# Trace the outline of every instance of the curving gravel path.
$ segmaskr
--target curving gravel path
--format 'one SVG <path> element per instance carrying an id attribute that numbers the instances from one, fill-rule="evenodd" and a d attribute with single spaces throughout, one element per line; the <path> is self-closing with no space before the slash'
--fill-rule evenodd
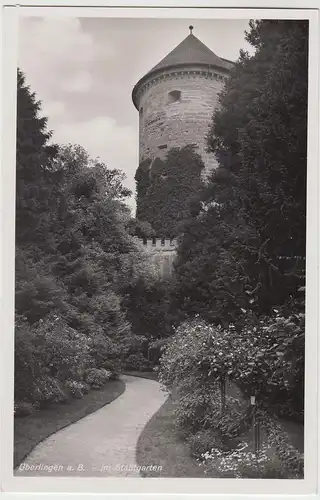
<path id="1" fill-rule="evenodd" d="M 102 477 L 109 476 L 140 476 L 136 461 L 136 444 L 141 431 L 152 416 L 162 405 L 167 397 L 161 390 L 158 382 L 152 380 L 129 376 L 122 376 L 127 388 L 124 393 L 111 403 L 54 434 L 36 446 L 28 456 L 15 471 L 16 476 L 74 476 L 87 477 L 98 476 Z M 157 466 L 157 464 L 144 464 L 148 466 Z"/>

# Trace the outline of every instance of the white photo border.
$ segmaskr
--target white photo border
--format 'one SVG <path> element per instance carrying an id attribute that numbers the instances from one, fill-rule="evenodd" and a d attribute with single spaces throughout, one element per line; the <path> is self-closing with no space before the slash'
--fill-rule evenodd
<path id="1" fill-rule="evenodd" d="M 1 87 L 2 93 L 1 138 L 1 304 L 2 345 L 1 382 L 1 490 L 4 498 L 16 499 L 27 493 L 29 498 L 49 493 L 52 498 L 65 499 L 70 492 L 88 498 L 101 494 L 129 498 L 133 495 L 151 495 L 155 499 L 180 495 L 196 498 L 203 494 L 218 497 L 225 494 L 229 500 L 239 500 L 248 495 L 261 496 L 274 499 L 288 498 L 309 499 L 319 495 L 318 490 L 317 464 L 319 460 L 319 437 L 318 426 L 320 403 L 317 389 L 319 346 L 317 339 L 319 320 L 318 310 L 319 298 L 319 173 L 319 118 L 320 114 L 319 91 L 319 0 L 270 0 L 267 5 L 263 1 L 253 0 L 220 2 L 213 0 L 187 0 L 183 2 L 163 0 L 160 7 L 147 0 L 114 0 L 108 4 L 102 0 L 95 0 L 95 7 L 87 5 L 86 0 L 40 0 L 34 3 L 27 0 L 21 0 L 19 4 L 2 0 L 2 40 L 1 54 L 2 72 Z M 55 478 L 23 478 L 13 476 L 13 375 L 14 269 L 15 183 L 16 129 L 16 77 L 18 46 L 18 24 L 19 16 L 47 16 L 92 17 L 140 17 L 228 19 L 235 18 L 309 19 L 309 84 L 308 117 L 307 227 L 306 350 L 305 439 L 305 478 L 301 480 L 258 480 L 169 478 Z"/>

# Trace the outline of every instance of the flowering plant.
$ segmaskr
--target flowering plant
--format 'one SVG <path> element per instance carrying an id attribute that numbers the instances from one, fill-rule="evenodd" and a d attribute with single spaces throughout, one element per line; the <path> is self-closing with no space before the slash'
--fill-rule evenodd
<path id="1" fill-rule="evenodd" d="M 241 442 L 234 450 L 229 451 L 225 451 L 215 448 L 202 454 L 202 458 L 199 464 L 204 467 L 207 474 L 214 470 L 220 477 L 224 476 L 237 478 L 270 477 L 274 474 L 278 476 L 281 475 L 281 467 L 279 463 L 275 468 L 274 461 L 270 455 L 268 445 L 264 445 L 258 454 L 248 450 L 249 445 L 245 442 Z M 278 469 L 277 471 L 271 469 Z"/>
<path id="2" fill-rule="evenodd" d="M 84 394 L 88 393 L 89 389 L 89 385 L 82 381 L 68 380 L 67 380 L 65 384 L 65 388 L 70 391 L 70 392 L 74 397 L 79 398 L 83 397 Z"/>

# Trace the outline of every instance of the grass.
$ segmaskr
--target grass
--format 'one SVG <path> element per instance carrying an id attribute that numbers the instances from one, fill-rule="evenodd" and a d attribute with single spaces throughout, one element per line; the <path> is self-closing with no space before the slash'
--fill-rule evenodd
<path id="1" fill-rule="evenodd" d="M 146 477 L 186 477 L 190 478 L 203 477 L 221 477 L 218 472 L 213 469 L 206 474 L 203 467 L 199 466 L 195 458 L 191 456 L 191 450 L 183 435 L 174 427 L 174 397 L 170 396 L 164 404 L 158 411 L 149 421 L 140 435 L 137 445 L 136 457 L 137 463 L 140 467 L 151 465 L 160 466 L 163 468 L 159 471 L 154 471 L 140 472 L 141 476 Z M 282 420 L 281 424 L 283 429 L 289 436 L 291 442 L 299 451 L 303 451 L 303 427 L 286 421 Z M 253 431 L 250 429 L 242 439 L 249 444 L 248 450 L 253 451 Z M 228 394 L 234 397 L 239 397 L 237 388 L 231 386 L 227 388 Z M 263 428 L 261 431 L 261 437 L 264 442 L 266 438 Z"/>
<path id="2" fill-rule="evenodd" d="M 141 471 L 140 475 L 144 477 L 186 477 L 190 478 L 205 477 L 204 471 L 190 454 L 190 450 L 188 445 L 174 427 L 173 422 L 174 399 L 170 396 L 154 416 L 149 421 L 141 433 L 137 443 L 136 460 L 139 466 L 144 466 L 153 465 L 162 467 L 162 471 L 149 471 L 145 472 Z"/>
<path id="3" fill-rule="evenodd" d="M 100 389 L 91 391 L 80 399 L 73 399 L 64 404 L 57 404 L 53 405 L 49 408 L 41 410 L 25 417 L 15 418 L 14 427 L 14 469 L 18 466 L 32 450 L 36 445 L 54 433 L 90 414 L 116 399 L 125 391 L 125 383 L 120 380 L 109 381 Z"/>

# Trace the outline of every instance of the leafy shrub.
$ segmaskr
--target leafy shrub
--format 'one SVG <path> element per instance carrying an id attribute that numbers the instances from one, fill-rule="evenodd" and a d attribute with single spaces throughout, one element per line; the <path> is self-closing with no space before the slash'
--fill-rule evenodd
<path id="1" fill-rule="evenodd" d="M 106 380 L 110 380 L 112 376 L 112 372 L 111 371 L 104 368 L 99 369 L 102 371 L 106 379 Z"/>
<path id="2" fill-rule="evenodd" d="M 198 318 L 181 324 L 173 337 L 169 342 L 161 359 L 160 382 L 169 390 L 176 387 L 180 395 L 177 413 L 182 425 L 198 425 L 199 429 L 210 422 L 217 426 L 220 407 L 219 394 L 221 384 L 228 380 L 235 383 L 248 396 L 255 394 L 258 403 L 269 407 L 281 401 L 292 407 L 297 398 L 296 393 L 303 393 L 304 320 L 304 314 L 300 313 L 286 318 L 277 311 L 273 317 L 256 317 L 252 315 L 245 316 L 240 330 L 231 325 L 227 328 L 211 325 Z M 230 423 L 219 421 L 222 433 L 232 431 L 232 421 L 238 420 L 240 425 L 242 417 L 245 417 L 246 408 L 232 403 L 223 418 L 229 418 Z M 297 403 L 297 408 L 303 409 Z M 230 414 L 231 409 L 234 414 Z"/>
<path id="3" fill-rule="evenodd" d="M 226 397 L 223 413 L 221 410 L 221 393 L 218 385 L 214 384 L 210 387 L 209 384 L 200 385 L 193 390 L 189 388 L 187 393 L 178 390 L 178 395 L 174 413 L 175 419 L 175 423 L 178 427 L 187 429 L 192 434 L 202 431 L 216 432 L 223 436 L 224 446 L 232 447 L 234 437 L 241 434 L 245 430 L 241 424 L 247 419 L 248 405 L 246 401 L 239 401 L 229 397 Z"/>
<path id="4" fill-rule="evenodd" d="M 52 315 L 35 325 L 37 352 L 39 360 L 42 366 L 48 370 L 50 375 L 57 378 L 62 381 L 70 379 L 82 379 L 84 370 L 93 363 L 90 354 L 90 347 L 88 337 L 69 327 L 63 319 L 56 315 Z"/>
<path id="5" fill-rule="evenodd" d="M 62 403 L 67 401 L 67 396 L 60 385 L 58 380 L 52 377 L 48 376 L 44 376 L 43 378 L 37 380 L 35 386 L 33 393 L 33 400 L 38 403 L 41 408 L 45 407 L 53 403 Z"/>
<path id="6" fill-rule="evenodd" d="M 116 371 L 119 369 L 119 364 L 114 361 L 107 360 L 102 363 L 101 368 L 103 368 L 107 370 L 110 370 L 111 372 Z"/>
<path id="7" fill-rule="evenodd" d="M 140 278 L 124 287 L 125 298 L 123 304 L 127 311 L 127 317 L 132 327 L 132 332 L 138 336 L 144 336 L 149 342 L 149 354 L 156 363 L 160 356 L 160 347 L 155 342 L 172 334 L 170 307 L 170 282 L 162 280 L 156 277 L 152 277 L 150 270 L 148 276 L 145 270 L 140 273 Z M 148 343 L 146 342 L 141 351 L 146 355 L 148 350 Z M 148 265 L 149 256 L 142 262 L 145 267 Z"/>
<path id="8" fill-rule="evenodd" d="M 89 385 L 94 389 L 97 389 L 101 387 L 111 378 L 112 374 L 111 372 L 105 369 L 89 368 L 85 373 L 85 382 Z"/>
<path id="9" fill-rule="evenodd" d="M 15 374 L 15 401 L 32 400 L 33 391 L 35 382 L 41 375 L 41 366 L 38 359 L 35 347 L 35 332 L 23 316 L 16 315 L 15 332 L 15 360 L 14 364 Z"/>
<path id="10" fill-rule="evenodd" d="M 125 340 L 128 326 L 125 322 L 124 330 L 121 335 L 116 338 L 110 338 L 103 333 L 96 333 L 91 336 L 90 345 L 90 354 L 93 359 L 96 366 L 102 366 L 107 361 L 113 363 L 117 366 L 119 366 L 119 360 L 126 355 L 126 351 Z"/>
<path id="11" fill-rule="evenodd" d="M 139 371 L 143 372 L 144 371 L 152 371 L 152 366 L 150 362 L 145 358 L 143 356 L 140 352 L 139 354 L 132 354 L 128 356 L 128 357 L 125 361 L 125 369 L 130 370 Z"/>
<path id="12" fill-rule="evenodd" d="M 67 380 L 65 384 L 65 388 L 70 392 L 73 397 L 77 398 L 81 398 L 86 394 L 89 392 L 89 385 L 84 382 L 75 381 L 73 380 Z"/>
<path id="13" fill-rule="evenodd" d="M 205 429 L 207 430 L 202 430 L 193 435 L 188 439 L 188 443 L 190 447 L 191 454 L 197 458 L 199 458 L 209 450 L 215 447 L 222 449 L 224 445 L 223 444 L 221 437 L 218 433 L 210 429 Z"/>
<path id="14" fill-rule="evenodd" d="M 36 406 L 29 402 L 25 401 L 16 401 L 14 404 L 14 416 L 17 417 L 22 417 L 27 416 L 31 414 L 36 411 Z"/>
<path id="15" fill-rule="evenodd" d="M 113 360 L 111 361 L 107 360 L 103 362 L 100 368 L 103 368 L 111 372 L 110 380 L 114 380 L 118 379 L 120 374 L 121 368 L 121 364 L 119 360 Z"/>

